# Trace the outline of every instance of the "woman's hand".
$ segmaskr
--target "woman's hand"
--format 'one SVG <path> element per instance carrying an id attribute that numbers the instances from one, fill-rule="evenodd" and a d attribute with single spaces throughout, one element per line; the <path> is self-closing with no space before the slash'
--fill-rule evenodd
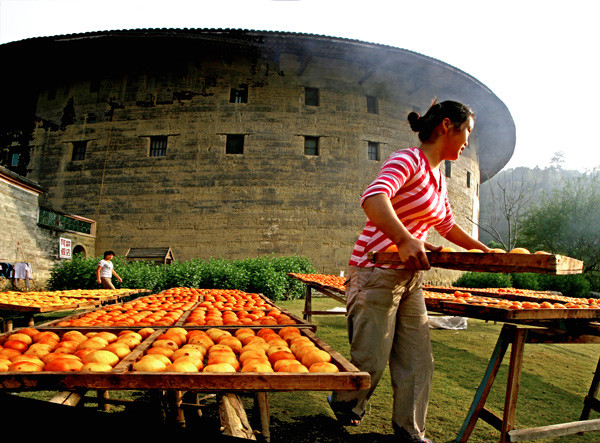
<path id="1" fill-rule="evenodd" d="M 429 270 L 431 266 L 430 265 L 425 251 L 437 251 L 441 250 L 442 246 L 436 246 L 430 243 L 411 237 L 402 241 L 397 244 L 399 257 L 406 269 L 411 271 L 424 270 Z"/>

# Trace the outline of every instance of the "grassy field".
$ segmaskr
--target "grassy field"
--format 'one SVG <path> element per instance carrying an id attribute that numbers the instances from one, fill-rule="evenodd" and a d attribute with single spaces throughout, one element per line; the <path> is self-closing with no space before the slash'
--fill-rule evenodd
<path id="1" fill-rule="evenodd" d="M 526 346 L 517 408 L 516 427 L 522 428 L 577 421 L 583 406 L 583 398 L 587 394 L 600 353 L 599 345 L 558 345 L 530 344 Z M 483 375 L 499 334 L 502 324 L 469 319 L 467 330 L 431 330 L 436 367 L 427 423 L 429 437 L 440 443 L 454 440 L 464 420 Z M 393 440 L 390 416 L 392 396 L 389 374 L 387 370 L 371 401 L 371 408 L 359 427 L 342 428 L 338 425 L 326 401 L 327 392 L 278 392 L 269 394 L 271 413 L 271 442 L 384 442 Z M 344 315 L 336 316 L 314 316 L 313 321 L 317 326 L 317 335 L 348 359 L 349 352 Z M 508 357 L 507 353 L 485 407 L 501 416 L 506 385 Z M 207 405 L 201 417 L 188 424 L 194 429 L 219 428 L 215 399 L 206 399 L 202 402 Z M 480 419 L 469 442 L 493 442 L 499 440 L 499 432 Z M 600 442 L 600 432 L 583 434 L 538 442 Z M 277 302 L 281 307 L 301 317 L 304 300 Z M 328 298 L 313 297 L 313 309 L 324 310 L 340 305 Z M 257 417 L 252 410 L 253 398 L 248 396 L 244 398 L 251 421 L 256 424 Z M 33 397 L 46 398 L 53 393 L 35 393 Z M 600 413 L 592 412 L 591 418 L 600 418 Z M 117 397 L 116 393 L 111 393 L 111 397 Z"/>

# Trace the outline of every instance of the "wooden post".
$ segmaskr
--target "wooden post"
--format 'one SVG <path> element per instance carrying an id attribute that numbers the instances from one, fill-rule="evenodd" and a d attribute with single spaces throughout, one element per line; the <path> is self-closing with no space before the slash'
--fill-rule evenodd
<path id="1" fill-rule="evenodd" d="M 53 398 L 49 400 L 49 402 L 59 404 L 70 406 L 76 406 L 80 402 L 82 398 L 82 394 L 75 392 L 67 391 L 63 391 L 56 394 Z"/>
<path id="2" fill-rule="evenodd" d="M 255 397 L 258 404 L 259 416 L 260 414 L 261 430 L 265 441 L 270 442 L 270 416 L 268 396 L 268 392 L 257 392 Z"/>
<path id="3" fill-rule="evenodd" d="M 97 393 L 98 403 L 98 407 L 102 409 L 107 412 L 110 411 L 110 403 L 105 400 L 109 400 L 109 392 L 106 390 L 98 390 Z"/>
<path id="4" fill-rule="evenodd" d="M 483 410 L 486 401 L 507 349 L 514 333 L 514 327 L 505 325 L 502 330 L 498 339 L 496 345 L 489 362 L 487 369 L 476 393 L 475 397 L 465 420 L 455 440 L 457 442 L 463 443 L 467 441 L 474 428 L 479 417 Z"/>
<path id="5" fill-rule="evenodd" d="M 312 302 L 311 298 L 312 292 L 310 285 L 306 284 L 305 303 L 304 311 L 303 315 L 303 319 L 309 322 L 310 324 L 311 320 Z"/>
<path id="6" fill-rule="evenodd" d="M 589 391 L 584 400 L 584 407 L 580 416 L 580 420 L 585 420 L 589 419 L 590 412 L 592 409 L 600 412 L 600 402 L 596 396 L 597 396 L 600 384 L 600 359 L 599 359 Z"/>
<path id="7" fill-rule="evenodd" d="M 523 353 L 525 341 L 526 330 L 518 328 L 515 332 L 514 339 L 512 344 L 507 386 L 504 409 L 500 443 L 508 442 L 509 437 L 508 432 L 513 429 L 515 424 L 516 409 L 523 357 Z"/>
<path id="8" fill-rule="evenodd" d="M 222 430 L 225 435 L 246 439 L 257 440 L 248 421 L 243 405 L 240 399 L 237 395 L 230 393 L 226 393 L 221 396 L 219 404 L 219 412 L 222 426 Z"/>

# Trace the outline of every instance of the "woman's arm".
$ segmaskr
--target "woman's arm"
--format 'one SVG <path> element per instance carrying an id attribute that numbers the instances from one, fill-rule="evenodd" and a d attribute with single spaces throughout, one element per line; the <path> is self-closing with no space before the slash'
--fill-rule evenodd
<path id="1" fill-rule="evenodd" d="M 478 249 L 488 253 L 489 249 L 486 245 L 475 239 L 464 231 L 459 225 L 455 224 L 451 229 L 446 235 L 445 238 L 451 242 L 463 248 L 468 250 L 473 249 Z"/>
<path id="2" fill-rule="evenodd" d="M 429 262 L 426 255 L 426 250 L 438 250 L 442 248 L 429 243 L 415 238 L 410 233 L 398 218 L 388 197 L 384 194 L 375 194 L 365 199 L 362 206 L 364 211 L 371 222 L 398 246 L 398 254 L 402 263 L 410 270 L 414 270 L 421 269 L 426 270 L 430 268 Z"/>

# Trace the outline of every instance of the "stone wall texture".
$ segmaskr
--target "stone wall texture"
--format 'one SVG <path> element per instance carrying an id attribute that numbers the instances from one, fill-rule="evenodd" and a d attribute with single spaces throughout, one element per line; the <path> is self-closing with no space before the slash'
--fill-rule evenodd
<path id="1" fill-rule="evenodd" d="M 360 196 L 391 152 L 419 144 L 416 135 L 410 131 L 405 116 L 411 111 L 425 112 L 434 98 L 460 100 L 460 94 L 450 88 L 452 69 L 447 69 L 448 79 L 423 72 L 414 75 L 415 66 L 399 72 L 399 63 L 386 63 L 384 50 L 371 49 L 354 56 L 347 55 L 347 44 L 328 42 L 324 49 L 281 45 L 266 48 L 252 44 L 178 42 L 154 45 L 152 39 L 139 42 L 136 51 L 122 49 L 122 54 L 87 47 L 64 75 L 49 74 L 39 93 L 36 108 L 37 125 L 32 135 L 30 177 L 48 190 L 40 199 L 52 208 L 94 219 L 97 223 L 95 251 L 110 249 L 123 256 L 129 248 L 171 247 L 176 260 L 218 257 L 237 259 L 266 254 L 308 256 L 321 273 L 338 273 L 346 268 L 352 247 L 366 221 L 359 204 Z M 479 134 L 475 130 L 469 147 L 447 173 L 451 200 L 458 222 L 476 235 L 480 173 Z M 152 139 L 166 136 L 166 156 L 151 156 Z M 227 141 L 243 134 L 243 153 L 227 153 Z M 318 155 L 305 154 L 306 138 L 318 138 Z M 318 90 L 318 104 L 306 104 L 307 87 Z M 452 273 L 431 271 L 429 281 L 442 282 Z M 368 142 L 379 146 L 379 159 L 369 159 Z M 237 90 L 248 99 L 231 102 Z M 447 244 L 432 231 L 431 242 Z M 72 153 L 85 145 L 85 154 L 79 158 Z M 374 97 L 376 109 L 367 108 L 369 97 Z M 343 56 L 336 53 L 340 46 L 346 51 Z"/>
<path id="2" fill-rule="evenodd" d="M 18 261 L 28 262 L 32 267 L 34 283 L 32 287 L 38 288 L 42 287 L 49 276 L 50 269 L 59 261 L 59 238 L 66 238 L 72 241 L 72 248 L 78 246 L 83 247 L 89 257 L 95 255 L 95 236 L 43 227 L 38 224 L 39 200 L 40 192 L 19 185 L 0 177 L 0 226 L 2 226 L 2 235 L 0 235 L 0 261 L 13 264 Z M 11 282 L 3 280 L 0 284 L 1 289 L 10 289 Z"/>

